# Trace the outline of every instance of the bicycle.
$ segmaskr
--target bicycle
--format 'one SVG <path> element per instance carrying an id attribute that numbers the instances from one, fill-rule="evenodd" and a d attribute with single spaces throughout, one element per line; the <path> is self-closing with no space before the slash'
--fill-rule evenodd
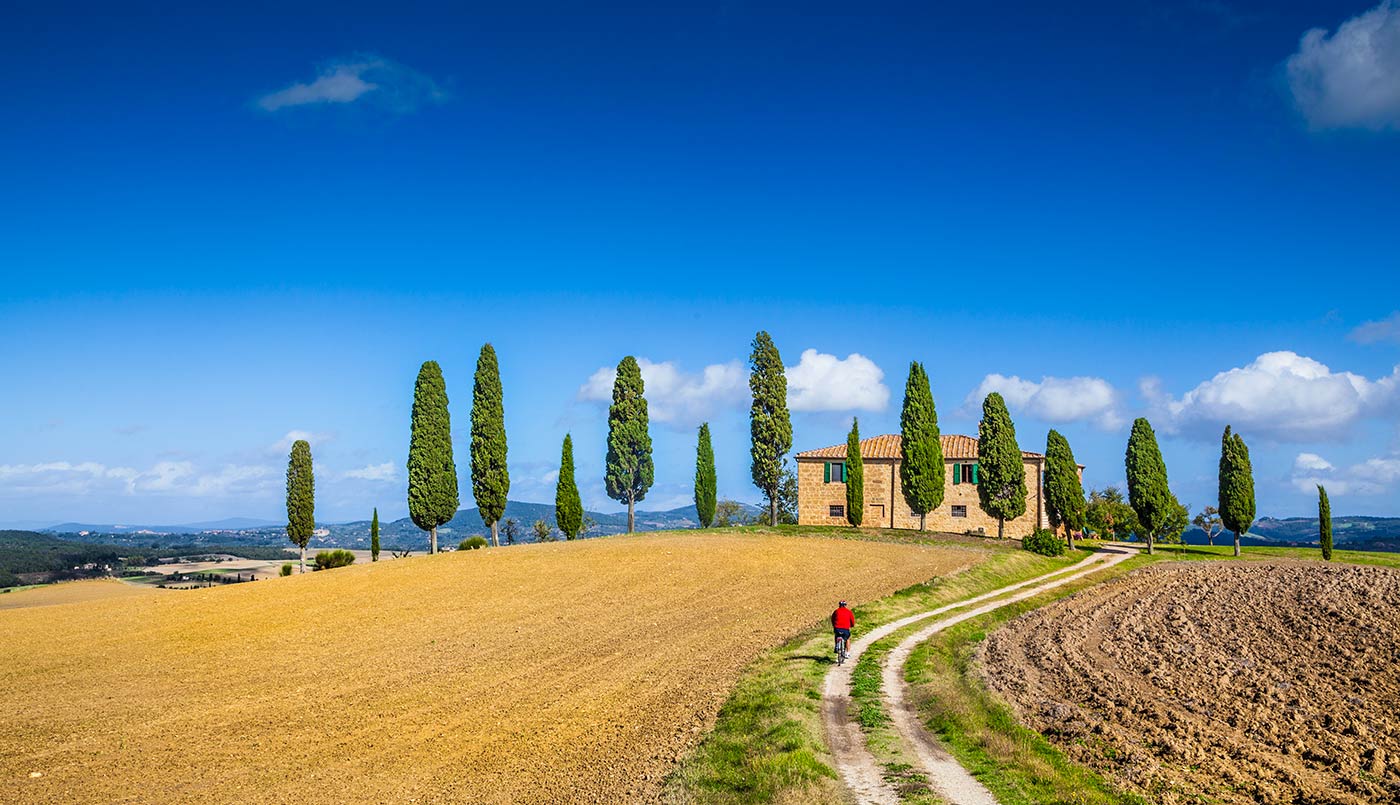
<path id="1" fill-rule="evenodd" d="M 837 662 L 838 666 L 843 664 L 848 659 L 847 640 L 844 636 L 836 636 L 836 646 Z"/>

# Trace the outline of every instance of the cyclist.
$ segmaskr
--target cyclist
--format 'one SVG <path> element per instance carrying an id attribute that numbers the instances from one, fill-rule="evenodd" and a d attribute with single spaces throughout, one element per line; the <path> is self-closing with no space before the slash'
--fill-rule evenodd
<path id="1" fill-rule="evenodd" d="M 836 641 L 836 649 L 837 653 L 843 653 L 849 645 L 851 630 L 855 624 L 854 613 L 849 609 L 846 601 L 842 600 L 831 616 L 831 621 Z"/>

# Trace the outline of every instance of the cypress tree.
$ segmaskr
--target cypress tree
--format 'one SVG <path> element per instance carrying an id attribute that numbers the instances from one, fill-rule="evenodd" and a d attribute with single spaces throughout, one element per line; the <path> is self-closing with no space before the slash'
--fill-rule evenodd
<path id="1" fill-rule="evenodd" d="M 942 452 L 937 416 L 928 378 L 922 365 L 917 362 L 911 362 L 901 414 L 901 491 L 911 510 L 920 517 L 919 531 L 926 531 L 926 515 L 940 506 L 944 498 L 946 471 Z"/>
<path id="2" fill-rule="evenodd" d="M 557 482 L 555 519 L 559 531 L 565 535 L 566 540 L 574 540 L 578 535 L 582 527 L 583 511 L 580 495 L 576 483 L 572 439 L 567 433 L 563 441 L 559 474 Z"/>
<path id="3" fill-rule="evenodd" d="M 300 572 L 305 573 L 306 547 L 314 531 L 314 479 L 310 446 L 306 440 L 296 440 L 292 446 L 290 453 L 286 479 L 286 500 L 288 521 L 286 532 L 290 541 L 300 548 Z"/>
<path id="4" fill-rule="evenodd" d="M 853 418 L 853 425 L 848 435 L 846 455 L 846 514 L 848 521 L 852 526 L 859 527 L 863 521 L 863 505 L 864 501 L 863 482 L 863 461 L 860 449 L 860 439 L 858 427 L 858 419 Z"/>
<path id="5" fill-rule="evenodd" d="M 695 483 L 695 502 L 698 519 L 702 528 L 709 528 L 714 521 L 717 499 L 717 478 L 714 453 L 712 447 L 710 430 L 707 422 L 701 424 L 698 435 Z"/>
<path id="6" fill-rule="evenodd" d="M 458 480 L 454 461 L 447 393 L 439 365 L 434 361 L 425 361 L 420 370 L 415 385 L 408 464 L 408 503 L 410 515 L 416 526 L 430 533 L 430 554 L 438 551 L 437 528 L 453 519 L 459 506 Z"/>
<path id="7" fill-rule="evenodd" d="M 609 416 L 608 448 L 605 469 L 605 483 L 607 494 L 613 499 L 627 504 L 628 516 L 628 533 L 633 533 L 635 526 L 635 503 L 643 499 L 653 482 L 654 471 L 651 440 L 648 429 L 648 408 L 644 393 L 644 385 L 637 362 L 633 356 L 627 356 L 618 364 Z"/>
<path id="8" fill-rule="evenodd" d="M 1247 533 L 1254 520 L 1256 508 L 1252 468 L 1248 449 L 1242 438 L 1227 425 L 1222 436 L 1221 456 L 1219 466 L 1219 512 L 1222 524 L 1234 534 L 1234 556 L 1241 556 L 1241 536 Z"/>
<path id="9" fill-rule="evenodd" d="M 1084 528 L 1087 506 L 1076 462 L 1068 441 L 1057 430 L 1048 431 L 1045 463 L 1046 475 L 1044 486 L 1046 509 L 1051 524 L 1056 528 L 1065 526 L 1067 542 L 1070 549 L 1074 548 L 1073 532 Z"/>
<path id="10" fill-rule="evenodd" d="M 984 399 L 982 420 L 979 424 L 977 489 L 981 508 L 990 515 L 998 519 L 998 538 L 1004 538 L 1005 520 L 1017 518 L 1026 512 L 1026 492 L 1024 463 L 1022 453 L 1017 443 L 1014 426 L 1002 396 L 993 391 Z"/>
<path id="11" fill-rule="evenodd" d="M 1136 514 L 1142 534 L 1146 539 L 1149 555 L 1154 553 L 1155 536 L 1166 526 L 1173 514 L 1172 506 L 1177 505 L 1168 485 L 1166 468 L 1152 427 L 1146 418 L 1137 418 L 1134 423 L 1125 454 L 1125 465 L 1130 505 Z"/>
<path id="12" fill-rule="evenodd" d="M 787 402 L 787 384 L 784 367 L 778 350 L 767 331 L 759 331 L 753 341 L 750 359 L 751 419 L 751 473 L 754 485 L 762 491 L 769 503 L 770 526 L 778 525 L 778 511 L 783 479 L 783 458 L 792 446 L 792 429 Z"/>
<path id="13" fill-rule="evenodd" d="M 373 513 L 370 529 L 371 544 L 370 548 L 372 557 L 372 562 L 377 562 L 381 550 L 380 541 L 380 526 L 377 511 L 377 507 L 375 507 Z"/>
<path id="14" fill-rule="evenodd" d="M 1324 560 L 1331 561 L 1333 550 L 1332 522 L 1329 498 L 1324 486 L 1319 484 L 1318 488 L 1319 498 L 1319 531 L 1322 556 Z"/>
<path id="15" fill-rule="evenodd" d="M 490 528 L 493 546 L 499 547 L 499 522 L 506 508 L 510 482 L 507 465 L 507 446 L 503 408 L 503 395 L 496 353 L 492 345 L 487 343 L 480 350 L 474 382 L 471 415 L 471 473 L 474 497 L 483 523 Z"/>

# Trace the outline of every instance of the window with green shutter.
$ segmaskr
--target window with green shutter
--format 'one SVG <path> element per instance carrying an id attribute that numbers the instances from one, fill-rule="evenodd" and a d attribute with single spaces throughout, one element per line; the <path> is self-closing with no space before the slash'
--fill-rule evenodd
<path id="1" fill-rule="evenodd" d="M 847 481 L 847 470 L 844 462 L 826 462 L 824 465 L 824 483 L 843 483 Z"/>

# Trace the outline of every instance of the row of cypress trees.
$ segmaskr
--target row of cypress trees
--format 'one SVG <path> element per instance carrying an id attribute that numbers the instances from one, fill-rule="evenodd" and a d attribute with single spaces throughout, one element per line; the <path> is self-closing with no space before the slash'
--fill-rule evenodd
<path id="1" fill-rule="evenodd" d="M 911 362 L 901 414 L 901 491 L 911 510 L 920 517 L 920 530 L 926 530 L 926 515 L 942 504 L 946 479 L 935 407 L 926 370 L 917 362 Z M 979 505 L 998 521 L 998 537 L 1004 537 L 1004 523 L 1026 512 L 1026 489 L 1022 455 L 1005 400 L 994 391 L 985 397 L 978 435 Z M 1174 510 L 1181 507 L 1169 487 L 1165 465 L 1152 427 L 1146 418 L 1138 418 L 1133 424 L 1125 455 L 1130 504 L 1135 512 L 1150 554 L 1165 530 L 1174 527 Z M 1047 433 L 1044 491 L 1046 511 L 1052 527 L 1065 529 L 1071 549 L 1074 533 L 1085 528 L 1087 506 L 1074 455 L 1067 439 L 1054 428 Z M 1254 486 L 1248 449 L 1241 437 L 1227 426 L 1223 434 L 1219 474 L 1219 510 L 1223 526 L 1234 533 L 1235 556 L 1240 555 L 1240 538 L 1251 527 L 1255 514 Z M 847 520 L 858 527 L 863 519 L 863 471 L 858 420 L 853 420 L 846 451 Z M 1327 559 L 1331 552 L 1330 515 L 1325 490 L 1319 485 L 1320 533 Z"/>
<path id="2" fill-rule="evenodd" d="M 418 527 L 430 533 L 430 553 L 438 551 L 437 528 L 454 518 L 460 503 L 445 382 L 437 362 L 425 361 L 415 383 L 408 464 L 410 516 Z M 787 384 L 781 356 L 767 331 L 754 337 L 750 359 L 751 478 L 768 500 L 770 525 L 776 525 L 787 452 L 791 449 L 792 427 L 786 400 Z M 628 506 L 628 532 L 635 530 L 635 507 L 655 481 L 647 404 L 639 364 L 629 355 L 617 367 L 609 415 L 605 483 L 608 495 Z M 499 545 L 499 525 L 509 493 L 503 395 L 496 352 L 489 342 L 481 348 L 474 378 L 470 442 L 473 494 L 484 523 L 491 529 L 493 545 Z M 942 504 L 946 479 L 936 409 L 926 371 L 919 362 L 911 362 L 901 414 L 901 492 L 925 531 L 927 514 Z M 1005 521 L 1026 513 L 1026 490 L 1022 455 L 1004 398 L 994 391 L 985 397 L 978 435 L 979 505 L 998 521 L 998 537 L 1003 537 Z M 1134 422 L 1125 457 L 1130 502 L 1150 551 L 1179 504 L 1170 491 L 1164 462 L 1150 423 L 1141 417 Z M 1234 533 L 1235 555 L 1256 514 L 1248 447 L 1228 425 L 1223 433 L 1219 475 L 1219 510 L 1222 524 Z M 1053 429 L 1047 434 L 1045 504 L 1052 526 L 1065 528 L 1073 548 L 1073 534 L 1085 526 L 1085 500 L 1073 453 L 1063 435 Z M 299 439 L 292 446 L 287 475 L 288 537 L 300 547 L 303 573 L 306 546 L 314 530 L 314 480 L 309 442 Z M 571 434 L 564 435 L 556 494 L 556 524 L 569 540 L 582 530 L 583 510 L 575 478 Z M 702 527 L 710 526 L 715 515 L 717 478 L 708 422 L 698 430 L 694 501 Z M 854 420 L 847 441 L 847 519 L 855 526 L 863 521 L 863 471 L 858 420 Z M 1331 558 L 1330 511 L 1325 490 L 1319 485 L 1319 508 L 1325 557 Z M 371 526 L 371 550 L 375 561 L 379 552 L 377 507 Z"/>
<path id="3" fill-rule="evenodd" d="M 417 526 L 430 533 L 430 552 L 438 552 L 437 528 L 451 520 L 460 505 L 445 384 L 438 363 L 429 360 L 422 365 L 415 385 L 408 466 L 410 515 Z M 655 481 L 647 402 L 639 364 L 633 356 L 625 356 L 617 367 L 609 413 L 604 479 L 607 495 L 628 507 L 628 532 L 635 530 L 635 510 Z M 770 523 L 775 524 L 784 468 L 784 456 L 791 449 L 792 431 L 786 399 L 786 377 L 780 354 L 767 332 L 756 334 L 750 359 L 752 467 L 754 482 L 769 500 Z M 504 513 L 509 487 L 502 390 L 496 353 L 487 343 L 479 356 L 473 392 L 471 446 L 473 494 L 484 523 L 491 528 L 493 544 L 499 545 L 499 522 Z M 556 491 L 556 525 L 571 540 L 582 531 L 583 509 L 575 478 L 572 438 L 565 434 Z M 703 526 L 712 524 L 715 513 L 717 484 L 709 426 L 702 424 L 697 448 L 696 505 Z"/>
<path id="4" fill-rule="evenodd" d="M 437 529 L 455 516 L 460 503 L 445 382 L 439 365 L 434 360 L 422 363 L 415 385 L 408 463 L 408 499 L 410 516 L 417 527 L 430 533 L 430 553 L 438 552 Z M 493 545 L 499 545 L 499 522 L 504 513 L 510 483 L 507 465 L 507 444 L 504 422 L 503 395 L 496 352 L 489 342 L 480 349 L 473 387 L 470 452 L 473 495 L 483 521 L 491 530 Z"/>

